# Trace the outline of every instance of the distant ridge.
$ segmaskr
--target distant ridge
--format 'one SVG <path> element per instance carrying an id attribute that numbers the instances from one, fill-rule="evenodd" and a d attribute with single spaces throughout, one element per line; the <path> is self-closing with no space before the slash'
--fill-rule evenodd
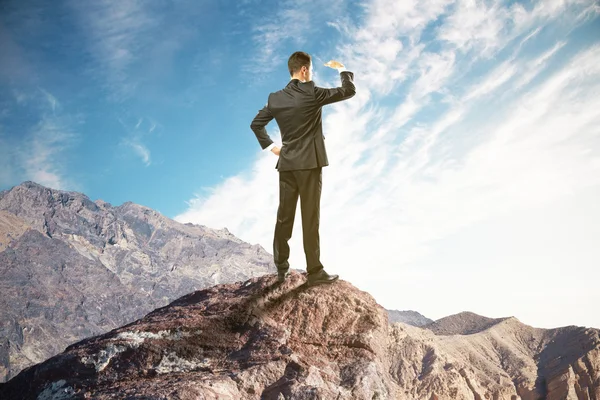
<path id="1" fill-rule="evenodd" d="M 389 323 L 393 323 L 400 322 L 419 327 L 425 326 L 430 324 L 434 322 L 434 321 L 430 319 L 415 311 L 409 310 L 404 311 L 392 310 L 387 310 L 389 319 Z"/>
<path id="2" fill-rule="evenodd" d="M 481 332 L 509 318 L 489 318 L 470 312 L 465 311 L 460 313 L 448 316 L 440 319 L 426 326 L 425 327 L 438 335 L 468 335 Z"/>

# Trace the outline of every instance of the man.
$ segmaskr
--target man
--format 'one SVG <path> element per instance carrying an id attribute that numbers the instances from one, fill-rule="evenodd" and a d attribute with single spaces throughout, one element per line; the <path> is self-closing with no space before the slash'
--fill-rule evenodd
<path id="1" fill-rule="evenodd" d="M 298 198 L 300 196 L 302 221 L 304 251 L 306 256 L 308 284 L 330 283 L 336 280 L 339 276 L 327 274 L 320 260 L 319 228 L 322 167 L 327 166 L 328 162 L 322 130 L 322 121 L 321 110 L 322 106 L 350 98 L 355 95 L 352 72 L 346 71 L 344 65 L 336 61 L 330 61 L 325 65 L 340 71 L 341 87 L 327 89 L 316 86 L 312 80 L 312 63 L 310 55 L 304 52 L 295 52 L 288 59 L 288 69 L 292 78 L 285 88 L 269 95 L 267 104 L 258 113 L 250 125 L 263 150 L 269 150 L 279 157 L 276 167 L 279 172 L 279 191 L 280 197 L 274 236 L 274 260 L 278 270 L 278 281 L 283 282 L 289 273 L 289 248 L 288 241 L 291 237 Z M 265 127 L 274 117 L 280 129 L 282 141 L 282 148 L 277 147 L 267 134 Z"/>

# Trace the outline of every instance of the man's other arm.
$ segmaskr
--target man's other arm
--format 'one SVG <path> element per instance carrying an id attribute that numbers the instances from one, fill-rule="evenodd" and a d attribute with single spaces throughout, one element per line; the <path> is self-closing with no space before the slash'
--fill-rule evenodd
<path id="1" fill-rule="evenodd" d="M 340 73 L 341 83 L 342 83 L 341 87 L 333 88 L 322 88 L 315 86 L 315 96 L 318 103 L 321 106 L 348 99 L 354 96 L 356 92 L 355 86 L 353 82 L 353 72 L 343 70 Z"/>
<path id="2" fill-rule="evenodd" d="M 258 140 L 260 145 L 263 150 L 268 150 L 272 149 L 275 145 L 267 133 L 265 126 L 274 118 L 271 112 L 268 107 L 268 102 L 258 113 L 253 120 L 250 127 L 255 134 Z"/>

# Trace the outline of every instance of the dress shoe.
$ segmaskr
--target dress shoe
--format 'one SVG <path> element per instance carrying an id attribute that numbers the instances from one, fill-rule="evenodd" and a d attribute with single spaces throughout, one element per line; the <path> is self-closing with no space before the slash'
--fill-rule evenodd
<path id="1" fill-rule="evenodd" d="M 278 271 L 278 281 L 279 283 L 283 283 L 285 281 L 286 277 L 290 275 L 289 271 Z"/>
<path id="2" fill-rule="evenodd" d="M 324 271 L 326 270 L 322 270 L 318 272 L 313 274 L 309 274 L 307 278 L 307 282 L 309 286 L 320 284 L 322 284 L 331 283 L 335 281 L 340 277 L 337 275 L 331 275 Z"/>

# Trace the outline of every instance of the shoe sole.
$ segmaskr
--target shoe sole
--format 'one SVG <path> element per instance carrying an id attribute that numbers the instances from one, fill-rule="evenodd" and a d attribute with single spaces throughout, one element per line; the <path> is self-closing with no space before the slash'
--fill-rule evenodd
<path id="1" fill-rule="evenodd" d="M 319 280 L 311 282 L 312 281 L 307 281 L 308 286 L 314 286 L 322 284 L 329 284 L 334 282 L 338 280 L 339 277 L 334 278 L 336 279 L 326 280 Z"/>

